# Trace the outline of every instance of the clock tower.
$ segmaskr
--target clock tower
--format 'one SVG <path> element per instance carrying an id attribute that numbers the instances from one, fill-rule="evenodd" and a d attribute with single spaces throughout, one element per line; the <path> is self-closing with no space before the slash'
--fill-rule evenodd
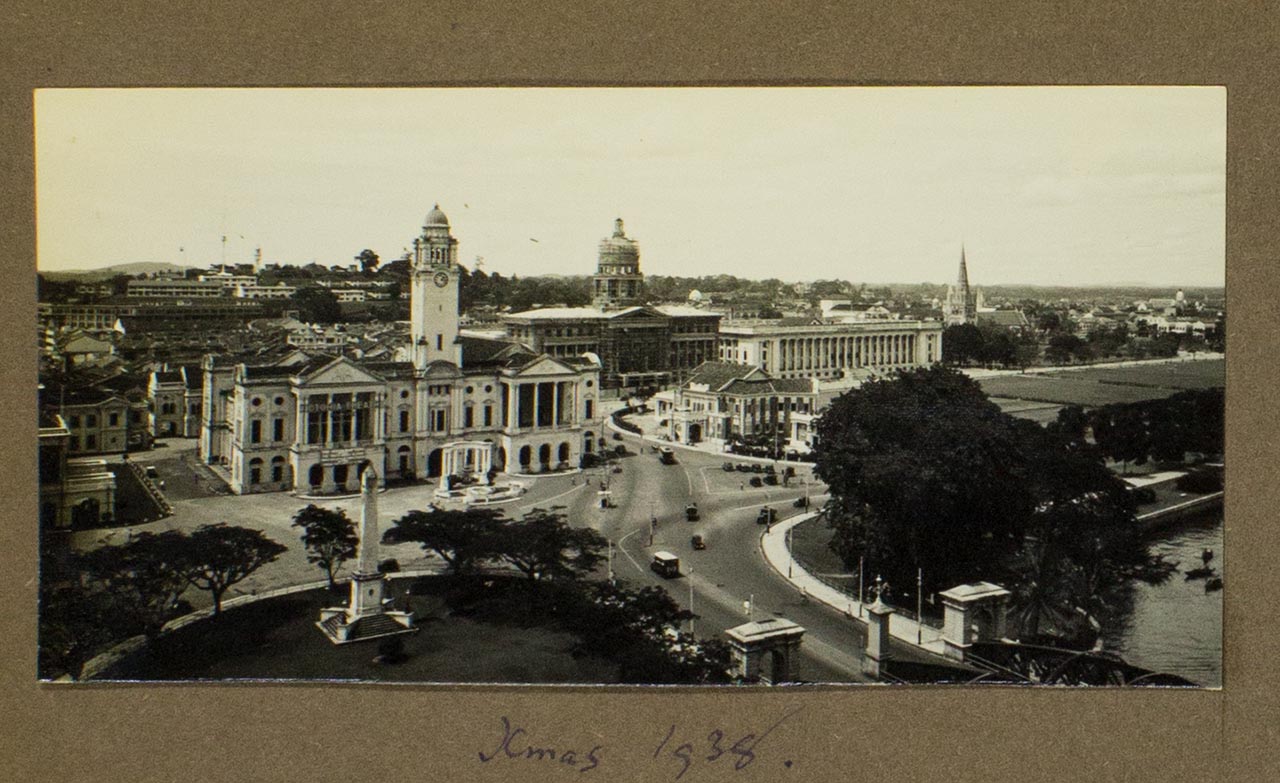
<path id="1" fill-rule="evenodd" d="M 457 264 L 457 241 L 451 234 L 448 220 L 437 204 L 426 216 L 421 236 L 415 239 L 411 275 L 411 352 L 416 370 L 421 370 L 433 361 L 442 360 L 461 366 L 461 346 L 457 340 L 459 329 L 459 270 Z"/>

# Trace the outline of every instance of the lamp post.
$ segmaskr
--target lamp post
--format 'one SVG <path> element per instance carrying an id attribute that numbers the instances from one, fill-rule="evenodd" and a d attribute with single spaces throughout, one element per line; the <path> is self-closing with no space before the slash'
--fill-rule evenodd
<path id="1" fill-rule="evenodd" d="M 864 557 L 860 556 L 859 560 L 858 575 L 859 618 L 863 617 L 862 616 L 864 602 Z"/>
<path id="2" fill-rule="evenodd" d="M 694 592 L 692 579 L 694 571 L 691 566 L 688 574 L 689 584 L 689 603 L 690 619 L 689 632 L 691 637 L 695 636 L 694 600 Z"/>
<path id="3" fill-rule="evenodd" d="M 923 626 L 922 605 L 922 568 L 918 568 L 917 583 L 917 645 L 922 644 L 922 630 Z"/>

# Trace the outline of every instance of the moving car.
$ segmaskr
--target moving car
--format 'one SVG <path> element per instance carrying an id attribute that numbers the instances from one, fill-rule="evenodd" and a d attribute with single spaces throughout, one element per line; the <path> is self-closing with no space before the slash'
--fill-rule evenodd
<path id="1" fill-rule="evenodd" d="M 687 521 L 697 521 L 699 518 L 699 511 L 697 505 L 691 502 L 687 505 L 685 511 Z"/>
<path id="2" fill-rule="evenodd" d="M 674 453 L 672 449 L 664 446 L 659 449 L 659 457 L 662 463 L 667 464 L 674 464 L 675 462 Z"/>
<path id="3" fill-rule="evenodd" d="M 656 573 L 665 578 L 674 578 L 680 576 L 679 565 L 679 560 L 677 556 L 669 552 L 663 551 L 654 552 L 651 568 Z"/>
<path id="4" fill-rule="evenodd" d="M 696 534 L 692 536 L 690 541 L 692 549 L 697 550 L 706 550 L 706 544 L 703 536 Z"/>
<path id="5" fill-rule="evenodd" d="M 777 513 L 775 509 L 766 505 L 759 510 L 756 520 L 757 524 L 771 524 L 777 521 Z"/>

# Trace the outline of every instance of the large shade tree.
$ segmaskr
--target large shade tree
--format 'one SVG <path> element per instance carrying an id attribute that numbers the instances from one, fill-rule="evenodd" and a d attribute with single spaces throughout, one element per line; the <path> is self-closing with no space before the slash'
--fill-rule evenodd
<path id="1" fill-rule="evenodd" d="M 191 585 L 210 593 L 214 603 L 214 616 L 220 615 L 224 595 L 229 588 L 242 581 L 263 566 L 277 559 L 288 548 L 271 539 L 259 530 L 222 524 L 200 526 L 180 544 L 182 550 L 178 555 L 187 579 Z"/>
<path id="2" fill-rule="evenodd" d="M 832 499 L 825 510 L 834 532 L 832 547 L 850 567 L 864 556 L 868 567 L 895 583 L 914 583 L 918 568 L 924 571 L 926 592 L 986 578 L 1015 588 L 1020 611 L 1029 605 L 1053 606 L 1053 612 L 1027 609 L 1026 626 L 1042 632 L 1050 615 L 1105 613 L 1111 602 L 1105 598 L 1130 575 L 1158 579 L 1168 571 L 1148 555 L 1139 538 L 1127 489 L 1106 467 L 1098 450 L 1079 438 L 1075 426 L 1049 429 L 1002 414 L 971 379 L 941 366 L 905 371 L 892 378 L 873 381 L 837 399 L 819 419 L 816 472 L 831 488 Z"/>
<path id="3" fill-rule="evenodd" d="M 310 504 L 297 512 L 291 525 L 302 529 L 302 540 L 308 552 L 308 562 L 316 564 L 324 570 L 330 590 L 335 586 L 335 573 L 342 563 L 355 556 L 359 542 L 353 522 L 342 509 L 332 510 Z"/>
<path id="4" fill-rule="evenodd" d="M 383 534 L 383 543 L 391 545 L 411 542 L 419 544 L 425 552 L 440 557 L 454 575 L 472 571 L 477 564 L 498 558 L 495 549 L 497 532 L 503 520 L 500 512 L 487 508 L 466 509 L 437 509 L 432 511 L 412 510 L 397 520 Z"/>
<path id="5" fill-rule="evenodd" d="M 586 575 L 604 560 L 601 553 L 608 543 L 598 532 L 587 528 L 574 528 L 567 524 L 562 510 L 535 508 L 518 520 L 505 524 L 499 529 L 495 548 L 501 558 L 532 580 L 543 579 L 575 579 Z"/>

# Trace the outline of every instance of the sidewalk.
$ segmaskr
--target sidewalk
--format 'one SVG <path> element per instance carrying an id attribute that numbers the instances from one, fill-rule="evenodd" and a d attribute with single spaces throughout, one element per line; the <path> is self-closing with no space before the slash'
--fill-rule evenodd
<path id="1" fill-rule="evenodd" d="M 817 515 L 816 511 L 792 517 L 774 524 L 761 535 L 760 546 L 766 560 L 772 568 L 810 598 L 836 609 L 852 619 L 865 623 L 864 607 L 857 599 L 817 579 L 791 558 L 787 545 L 786 532 L 792 527 Z M 943 655 L 945 651 L 941 629 L 922 624 L 895 612 L 890 618 L 890 634 L 892 638 L 936 655 Z"/>

